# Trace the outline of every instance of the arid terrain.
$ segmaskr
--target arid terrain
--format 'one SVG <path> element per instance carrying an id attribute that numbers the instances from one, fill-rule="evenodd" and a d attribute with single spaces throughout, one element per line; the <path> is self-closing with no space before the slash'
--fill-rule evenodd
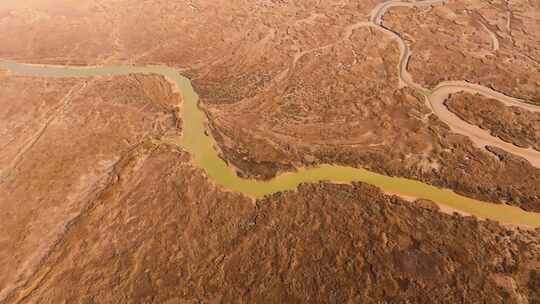
<path id="1" fill-rule="evenodd" d="M 384 25 L 399 33 L 409 41 L 414 55 L 409 65 L 409 71 L 418 81 L 426 85 L 433 86 L 444 80 L 465 80 L 484 85 L 513 96 L 522 98 L 540 104 L 540 27 L 538 11 L 540 7 L 540 3 L 536 1 L 515 1 L 493 0 L 482 1 L 452 0 L 444 5 L 426 9 L 393 8 L 384 18 Z"/>
<path id="2" fill-rule="evenodd" d="M 363 183 L 337 184 L 330 181 L 303 184 L 297 189 L 256 198 L 219 186 L 176 140 L 182 136 L 186 120 L 181 114 L 186 102 L 171 82 L 159 75 L 137 74 L 91 77 L 20 76 L 0 68 L 0 303 L 434 303 L 504 303 L 540 303 L 540 228 L 513 226 L 459 213 L 426 200 L 395 196 Z M 382 174 L 413 179 L 483 201 L 514 206 L 530 212 L 540 212 L 540 3 L 526 0 L 383 1 L 379 0 L 303 1 L 185 0 L 74 0 L 4 1 L 0 5 L 0 59 L 24 63 L 77 66 L 165 64 L 189 78 L 200 97 L 199 106 L 207 118 L 205 134 L 215 139 L 215 149 L 238 176 L 265 181 L 300 168 L 331 164 L 362 168 Z"/>
<path id="3" fill-rule="evenodd" d="M 2 270 L 0 277 L 0 298 L 35 269 L 72 221 L 76 220 L 94 197 L 99 196 L 103 188 L 110 182 L 118 162 L 148 141 L 164 136 L 168 132 L 179 132 L 180 123 L 175 114 L 175 107 L 179 102 L 179 96 L 174 94 L 166 83 L 156 77 L 135 75 L 131 77 L 94 79 L 47 79 L 1 76 L 1 87 L 0 108 L 2 143 L 0 202 L 2 214 L 0 257 L 0 266 Z"/>
<path id="4" fill-rule="evenodd" d="M 480 96 L 476 96 L 467 94 L 453 96 L 447 100 L 447 105 L 450 110 L 468 122 L 490 131 L 491 134 L 520 147 L 533 148 L 540 151 L 540 113 L 528 111 L 517 107 L 508 107 L 496 100 L 490 99 Z"/>

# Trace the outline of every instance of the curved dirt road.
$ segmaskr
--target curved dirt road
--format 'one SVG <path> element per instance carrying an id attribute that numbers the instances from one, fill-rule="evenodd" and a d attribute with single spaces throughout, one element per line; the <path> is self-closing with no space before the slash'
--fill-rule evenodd
<path id="1" fill-rule="evenodd" d="M 446 81 L 439 83 L 436 87 L 431 90 L 414 81 L 412 77 L 407 70 L 408 63 L 412 54 L 409 47 L 400 34 L 382 25 L 383 17 L 387 10 L 393 7 L 422 7 L 446 3 L 446 0 L 428 0 L 414 2 L 392 1 L 384 2 L 375 7 L 370 14 L 370 20 L 371 26 L 378 28 L 390 36 L 398 42 L 401 51 L 400 60 L 398 68 L 399 80 L 399 87 L 408 86 L 422 93 L 425 97 L 434 114 L 442 121 L 448 125 L 453 132 L 466 136 L 476 145 L 481 148 L 488 146 L 496 147 L 528 160 L 535 167 L 540 168 L 540 151 L 529 148 L 530 149 L 521 148 L 491 135 L 488 131 L 482 129 L 463 120 L 449 110 L 444 103 L 448 98 L 452 94 L 463 92 L 482 95 L 486 97 L 498 100 L 507 106 L 512 106 L 519 107 L 532 112 L 540 112 L 540 106 L 533 105 L 528 103 L 524 100 L 517 99 L 483 86 L 463 81 Z"/>
<path id="2" fill-rule="evenodd" d="M 446 3 L 447 0 L 427 0 L 411 2 L 400 1 L 394 0 L 396 1 L 390 1 L 384 2 L 378 5 L 371 11 L 370 16 L 370 21 L 375 24 L 380 26 L 382 23 L 382 19 L 387 10 L 393 7 L 416 7 L 429 6 L 437 4 L 441 4 Z"/>

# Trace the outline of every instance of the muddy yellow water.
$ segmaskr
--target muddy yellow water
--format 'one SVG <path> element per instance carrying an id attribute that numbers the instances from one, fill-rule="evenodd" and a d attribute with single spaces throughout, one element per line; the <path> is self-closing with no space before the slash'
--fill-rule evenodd
<path id="1" fill-rule="evenodd" d="M 170 68 L 153 66 L 145 67 L 123 66 L 114 66 L 83 68 L 19 64 L 14 62 L 0 62 L 0 69 L 6 69 L 17 75 L 52 77 L 79 77 L 124 75 L 132 73 L 152 73 L 165 76 L 170 82 L 175 84 L 183 96 L 182 112 L 183 124 L 183 135 L 179 142 L 182 147 L 192 155 L 194 163 L 205 170 L 208 176 L 216 183 L 232 191 L 240 192 L 253 197 L 258 197 L 285 190 L 294 190 L 300 183 L 326 180 L 337 182 L 345 182 L 360 181 L 379 187 L 384 191 L 405 196 L 429 199 L 441 205 L 469 214 L 510 224 L 526 225 L 535 227 L 540 226 L 540 213 L 526 212 L 518 208 L 509 206 L 478 201 L 457 194 L 449 190 L 437 188 L 420 182 L 403 178 L 389 177 L 361 169 L 341 166 L 323 165 L 319 167 L 302 169 L 296 172 L 283 174 L 269 181 L 261 181 L 240 178 L 235 173 L 223 160 L 218 157 L 214 140 L 209 136 L 205 135 L 205 126 L 206 118 L 203 112 L 198 108 L 198 97 L 189 80 Z"/>

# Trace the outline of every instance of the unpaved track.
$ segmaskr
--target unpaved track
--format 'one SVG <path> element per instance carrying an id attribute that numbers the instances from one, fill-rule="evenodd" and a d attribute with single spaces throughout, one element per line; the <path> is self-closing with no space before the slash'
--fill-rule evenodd
<path id="1" fill-rule="evenodd" d="M 495 52 L 499 50 L 500 46 L 500 44 L 497 35 L 487 27 L 484 23 L 480 23 L 483 28 L 489 35 L 492 41 L 492 51 Z"/>
<path id="2" fill-rule="evenodd" d="M 540 151 L 529 148 L 521 148 L 491 135 L 488 131 L 482 129 L 463 120 L 446 108 L 445 102 L 451 94 L 463 92 L 474 94 L 479 94 L 499 101 L 508 106 L 512 106 L 519 107 L 532 112 L 540 112 L 540 106 L 529 104 L 527 101 L 518 99 L 477 84 L 469 83 L 465 81 L 445 81 L 438 84 L 435 88 L 431 90 L 414 81 L 412 77 L 407 70 L 408 63 L 412 54 L 409 47 L 400 34 L 387 28 L 382 25 L 383 17 L 387 10 L 393 7 L 423 7 L 446 3 L 446 0 L 428 0 L 414 2 L 392 1 L 384 2 L 375 7 L 370 14 L 370 20 L 371 26 L 378 28 L 398 42 L 401 51 L 400 60 L 398 68 L 399 80 L 399 87 L 408 86 L 418 91 L 424 95 L 430 107 L 435 115 L 442 121 L 448 125 L 453 132 L 466 136 L 477 146 L 481 148 L 488 146 L 497 147 L 527 160 L 535 167 L 540 168 Z M 498 48 L 498 43 L 493 47 Z"/>
<path id="3" fill-rule="evenodd" d="M 377 25 L 382 25 L 382 19 L 387 10 L 393 7 L 425 7 L 433 5 L 446 3 L 447 0 L 425 0 L 423 1 L 408 2 L 400 1 L 390 1 L 384 2 L 378 5 L 371 11 L 370 16 L 370 21 Z"/>

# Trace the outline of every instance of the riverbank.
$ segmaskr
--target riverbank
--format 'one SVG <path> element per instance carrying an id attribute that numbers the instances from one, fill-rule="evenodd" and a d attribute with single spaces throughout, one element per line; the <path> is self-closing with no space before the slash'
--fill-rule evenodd
<path id="1" fill-rule="evenodd" d="M 169 67 L 151 66 L 147 67 L 121 66 L 88 67 L 80 68 L 37 65 L 28 65 L 5 61 L 0 63 L 0 68 L 10 70 L 14 75 L 49 77 L 86 77 L 124 75 L 137 73 L 162 75 L 176 85 L 178 91 L 182 94 L 181 116 L 183 121 L 183 134 L 179 143 L 181 147 L 191 154 L 194 164 L 205 171 L 208 177 L 215 183 L 229 190 L 242 193 L 252 197 L 260 197 L 278 192 L 296 189 L 300 184 L 321 181 L 350 182 L 363 182 L 379 187 L 382 191 L 394 193 L 408 197 L 416 197 L 431 200 L 441 205 L 485 219 L 489 219 L 512 225 L 525 225 L 533 227 L 540 227 L 540 213 L 527 212 L 515 207 L 499 204 L 487 203 L 461 196 L 449 190 L 437 188 L 417 181 L 381 175 L 362 169 L 340 166 L 324 165 L 313 168 L 304 168 L 297 171 L 283 174 L 269 181 L 262 181 L 240 178 L 218 155 L 213 138 L 205 134 L 206 115 L 198 106 L 198 96 L 191 85 L 190 81 Z"/>

